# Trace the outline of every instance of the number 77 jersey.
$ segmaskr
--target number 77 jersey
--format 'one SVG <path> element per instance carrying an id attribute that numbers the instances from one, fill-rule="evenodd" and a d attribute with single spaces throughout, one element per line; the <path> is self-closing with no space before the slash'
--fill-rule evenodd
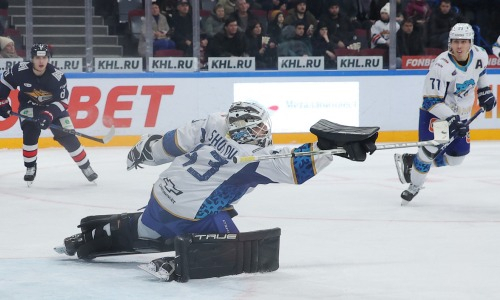
<path id="1" fill-rule="evenodd" d="M 425 80 L 423 92 L 423 96 L 422 109 L 428 111 L 439 118 L 444 119 L 452 115 L 459 115 L 462 120 L 470 118 L 475 97 L 475 91 L 476 87 L 482 88 L 489 85 L 486 78 L 486 69 L 488 61 L 488 57 L 486 51 L 480 47 L 472 45 L 469 55 L 469 58 L 465 65 L 459 64 L 451 54 L 447 51 L 440 54 L 431 66 Z"/>
<path id="2" fill-rule="evenodd" d="M 180 219 L 195 220 L 200 219 L 223 210 L 236 202 L 245 194 L 252 191 L 258 184 L 283 183 L 300 184 L 308 180 L 332 161 L 332 155 L 326 154 L 309 157 L 304 156 L 293 158 L 275 159 L 245 164 L 237 164 L 232 161 L 233 156 L 270 155 L 274 153 L 286 153 L 292 151 L 312 151 L 316 144 L 305 144 L 297 148 L 283 148 L 275 151 L 272 147 L 262 148 L 258 146 L 249 144 L 239 144 L 227 136 L 227 126 L 225 122 L 225 115 L 217 114 L 212 114 L 205 120 L 195 121 L 185 126 L 166 133 L 159 143 L 153 144 L 152 153 L 155 161 L 160 163 L 171 162 L 168 168 L 161 173 L 153 188 L 153 196 L 161 208 Z"/>

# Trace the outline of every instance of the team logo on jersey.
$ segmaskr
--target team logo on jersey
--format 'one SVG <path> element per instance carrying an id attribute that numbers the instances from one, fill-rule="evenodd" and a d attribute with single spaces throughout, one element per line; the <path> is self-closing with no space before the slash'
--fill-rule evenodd
<path id="1" fill-rule="evenodd" d="M 176 188 L 174 183 L 168 178 L 164 178 L 163 180 L 164 182 L 164 186 L 163 184 L 162 188 L 169 192 L 174 194 L 178 196 L 179 195 L 183 194 L 184 193 Z"/>
<path id="2" fill-rule="evenodd" d="M 63 72 L 59 70 L 54 70 L 56 71 L 52 73 L 52 77 L 53 75 L 59 82 L 64 74 Z"/>
<path id="3" fill-rule="evenodd" d="M 28 62 L 20 62 L 18 66 L 18 71 L 23 71 L 29 69 L 28 64 Z"/>
<path id="4" fill-rule="evenodd" d="M 40 104 L 47 101 L 51 100 L 53 96 L 51 93 L 43 90 L 39 90 L 35 89 L 34 90 L 30 92 L 26 92 L 27 95 L 35 102 Z"/>
<path id="5" fill-rule="evenodd" d="M 467 80 L 463 83 L 456 83 L 455 93 L 453 93 L 459 97 L 467 96 L 466 95 L 468 94 L 469 90 L 475 86 L 475 82 L 474 79 L 470 79 L 468 80 Z"/>

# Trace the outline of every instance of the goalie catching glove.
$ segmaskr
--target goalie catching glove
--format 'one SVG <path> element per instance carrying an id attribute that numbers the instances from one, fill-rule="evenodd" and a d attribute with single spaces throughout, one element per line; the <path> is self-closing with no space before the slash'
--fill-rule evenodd
<path id="1" fill-rule="evenodd" d="M 156 164 L 154 161 L 152 151 L 152 144 L 161 139 L 162 139 L 162 135 L 155 135 L 147 134 L 142 136 L 140 141 L 130 150 L 127 156 L 127 170 L 130 170 L 134 168 L 142 168 L 141 164 L 155 166 Z"/>
<path id="2" fill-rule="evenodd" d="M 329 150 L 339 148 L 343 148 L 347 153 L 335 154 L 355 161 L 365 161 L 367 153 L 372 154 L 377 149 L 375 144 L 378 134 L 379 127 L 358 127 L 341 125 L 323 119 L 314 124 L 309 131 L 318 137 L 318 147 L 322 150 Z"/>

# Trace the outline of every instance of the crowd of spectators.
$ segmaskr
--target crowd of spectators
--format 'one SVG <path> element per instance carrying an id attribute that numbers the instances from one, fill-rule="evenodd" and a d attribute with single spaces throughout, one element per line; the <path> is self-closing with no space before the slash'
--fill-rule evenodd
<path id="1" fill-rule="evenodd" d="M 202 47 L 203 57 L 255 56 L 257 69 L 276 69 L 278 56 L 324 56 L 326 69 L 336 69 L 336 54 L 341 49 L 349 49 L 378 48 L 387 50 L 391 44 L 389 27 L 390 9 L 389 0 L 219 0 L 215 0 L 213 9 L 200 18 L 200 27 L 204 38 Z M 496 26 L 486 26 L 487 23 L 496 24 L 500 18 L 500 0 L 482 1 L 448 0 L 396 0 L 396 51 L 398 59 L 405 55 L 424 55 L 427 48 L 446 50 L 449 29 L 458 22 L 472 23 L 487 43 L 492 44 L 500 33 L 500 23 Z M 192 56 L 192 36 L 191 5 L 188 0 L 152 0 L 165 16 L 173 32 L 171 38 L 177 49 L 184 51 L 186 56 Z M 498 8 L 492 9 L 483 3 L 486 2 Z"/>
<path id="2" fill-rule="evenodd" d="M 193 56 L 192 1 L 200 1 L 201 14 L 200 23 L 202 37 L 200 47 L 202 60 L 206 62 L 208 57 L 247 56 L 255 57 L 257 69 L 273 69 L 277 67 L 278 56 L 324 56 L 326 69 L 335 69 L 337 56 L 344 49 L 359 50 L 375 48 L 382 49 L 386 52 L 392 42 L 396 43 L 396 55 L 399 59 L 405 55 L 425 55 L 428 48 L 446 50 L 449 29 L 458 22 L 467 22 L 473 25 L 478 34 L 482 35 L 487 51 L 491 51 L 487 46 L 494 43 L 500 32 L 500 0 L 396 0 L 396 41 L 390 40 L 390 9 L 389 0 L 213 0 L 212 10 L 206 11 L 207 0 L 152 0 L 152 23 L 153 53 L 159 50 L 172 49 L 180 50 L 186 56 Z M 106 15 L 112 14 L 106 10 L 116 10 L 118 0 L 97 1 L 96 11 Z M 144 23 L 138 43 L 137 54 L 145 57 L 146 25 Z M 13 54 L 3 54 L 6 47 L 10 48 L 11 43 L 2 42 L 1 56 Z M 3 29 L 0 22 L 0 35 Z"/>

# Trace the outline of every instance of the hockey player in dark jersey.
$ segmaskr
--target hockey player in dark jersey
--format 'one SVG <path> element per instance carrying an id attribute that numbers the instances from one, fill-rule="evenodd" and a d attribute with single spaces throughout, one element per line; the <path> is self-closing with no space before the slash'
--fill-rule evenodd
<path id="1" fill-rule="evenodd" d="M 0 80 L 0 115 L 4 118 L 10 117 L 12 109 L 8 97 L 11 90 L 19 88 L 19 113 L 33 119 L 30 120 L 20 118 L 20 124 L 23 134 L 23 152 L 24 164 L 27 169 L 24 179 L 29 185 L 34 181 L 37 170 L 37 163 L 38 141 L 42 130 L 48 129 L 51 123 L 69 129 L 74 129 L 68 111 L 68 93 L 66 77 L 61 71 L 48 62 L 50 54 L 47 44 L 35 44 L 31 49 L 31 62 L 20 62 L 4 72 Z M 65 148 L 89 181 L 94 181 L 98 176 L 91 168 L 85 150 L 76 136 L 50 128 L 56 140 Z"/>

